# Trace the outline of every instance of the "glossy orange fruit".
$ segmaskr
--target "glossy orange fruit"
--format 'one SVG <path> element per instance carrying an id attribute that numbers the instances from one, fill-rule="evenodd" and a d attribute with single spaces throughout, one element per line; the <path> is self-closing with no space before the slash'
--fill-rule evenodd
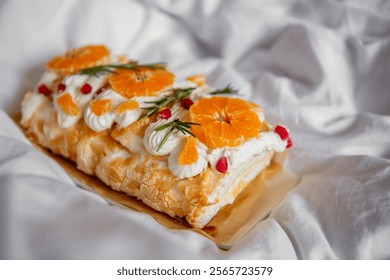
<path id="1" fill-rule="evenodd" d="M 122 103 L 123 104 L 118 105 L 116 109 L 116 113 L 119 114 L 125 111 L 130 110 L 134 110 L 139 108 L 139 103 L 137 101 L 133 100 L 128 100 Z"/>
<path id="2" fill-rule="evenodd" d="M 81 69 L 100 65 L 109 62 L 110 52 L 105 46 L 101 45 L 89 45 L 81 47 L 72 49 L 68 51 L 64 54 L 57 56 L 52 59 L 46 64 L 46 69 L 51 70 L 63 75 L 71 74 L 75 73 Z"/>
<path id="3" fill-rule="evenodd" d="M 112 108 L 112 104 L 111 100 L 107 99 L 103 99 L 99 100 L 94 100 L 90 102 L 90 106 L 91 110 L 95 115 L 100 116 L 107 112 Z"/>
<path id="4" fill-rule="evenodd" d="M 109 76 L 109 83 L 114 90 L 123 96 L 129 98 L 136 96 L 155 96 L 158 92 L 162 90 L 166 87 L 171 85 L 174 81 L 174 75 L 166 69 L 152 69 L 144 67 L 140 67 L 134 70 L 130 69 L 119 69 Z"/>
<path id="5" fill-rule="evenodd" d="M 235 147 L 242 144 L 249 139 L 257 136 L 263 128 L 257 114 L 254 112 L 252 104 L 238 98 L 220 97 L 202 98 L 190 108 L 190 113 L 191 121 L 197 123 L 201 124 L 201 126 L 192 126 L 191 129 L 198 139 L 210 148 Z"/>
<path id="6" fill-rule="evenodd" d="M 189 165 L 195 163 L 198 159 L 198 152 L 196 146 L 196 140 L 193 136 L 189 136 L 188 138 L 187 136 L 186 142 L 182 150 L 179 155 L 178 159 L 178 163 L 181 165 Z"/>
<path id="7" fill-rule="evenodd" d="M 72 116 L 76 116 L 79 112 L 79 106 L 74 102 L 72 97 L 69 93 L 65 93 L 58 97 L 56 103 L 57 101 L 57 103 L 65 114 Z"/>

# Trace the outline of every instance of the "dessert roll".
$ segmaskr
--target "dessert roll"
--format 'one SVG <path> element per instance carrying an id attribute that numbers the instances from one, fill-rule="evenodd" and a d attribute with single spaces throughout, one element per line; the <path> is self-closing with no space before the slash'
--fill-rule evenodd
<path id="1" fill-rule="evenodd" d="M 75 162 L 80 170 L 87 174 L 96 176 L 107 185 L 114 189 L 135 197 L 156 210 L 174 217 L 185 218 L 192 227 L 202 228 L 226 205 L 232 203 L 257 175 L 269 165 L 275 153 L 282 152 L 292 144 L 288 129 L 280 125 L 272 126 L 266 122 L 263 109 L 252 102 L 241 99 L 236 90 L 229 86 L 219 90 L 207 85 L 204 75 L 195 75 L 179 82 L 164 63 L 141 64 L 123 57 L 112 57 L 107 47 L 99 45 L 73 49 L 50 60 L 40 81 L 33 91 L 26 93 L 22 105 L 22 126 L 44 147 Z"/>

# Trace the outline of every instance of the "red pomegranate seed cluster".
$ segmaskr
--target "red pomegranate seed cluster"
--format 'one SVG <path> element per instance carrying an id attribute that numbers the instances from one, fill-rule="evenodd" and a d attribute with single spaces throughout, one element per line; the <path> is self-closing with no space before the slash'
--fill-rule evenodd
<path id="1" fill-rule="evenodd" d="M 52 92 L 45 84 L 40 84 L 42 85 L 39 85 L 37 90 L 39 91 L 37 92 L 46 96 L 49 96 Z"/>
<path id="2" fill-rule="evenodd" d="M 171 110 L 168 108 L 162 110 L 158 113 L 158 117 L 161 119 L 167 119 L 171 117 Z"/>
<path id="3" fill-rule="evenodd" d="M 274 132 L 278 134 L 283 141 L 287 141 L 286 148 L 288 148 L 292 147 L 293 144 L 290 136 L 288 131 L 285 127 L 278 125 L 277 125 L 274 130 Z"/>

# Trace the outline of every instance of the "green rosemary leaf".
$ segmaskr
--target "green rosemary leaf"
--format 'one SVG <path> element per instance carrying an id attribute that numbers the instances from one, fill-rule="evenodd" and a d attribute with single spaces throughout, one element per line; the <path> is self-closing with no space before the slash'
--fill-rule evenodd
<path id="1" fill-rule="evenodd" d="M 177 126 L 173 127 L 175 128 L 179 131 L 183 133 L 183 135 L 186 135 L 186 131 L 184 130 L 185 129 L 179 126 L 175 127 Z"/>
<path id="2" fill-rule="evenodd" d="M 169 138 L 169 137 L 172 133 L 174 129 L 174 127 L 172 127 L 166 134 L 161 142 L 157 148 L 157 152 L 160 151 L 160 150 L 167 141 Z"/>
<path id="3" fill-rule="evenodd" d="M 164 137 L 157 149 L 157 153 L 160 150 L 167 141 L 169 137 L 175 129 L 180 132 L 184 134 L 182 135 L 186 135 L 188 134 L 193 136 L 196 137 L 189 129 L 191 124 L 192 125 L 201 125 L 197 123 L 187 122 L 183 122 L 178 119 L 175 119 L 175 120 L 162 125 L 154 129 L 156 131 L 161 131 L 171 127 L 167 134 Z"/>
<path id="4" fill-rule="evenodd" d="M 208 93 L 211 95 L 226 94 L 239 94 L 238 90 L 234 89 L 229 83 L 225 88 L 216 90 L 212 92 Z"/>
<path id="5" fill-rule="evenodd" d="M 154 106 L 146 107 L 145 107 L 140 108 L 146 110 L 146 113 L 142 114 L 140 118 L 141 119 L 145 117 L 149 117 L 158 112 L 161 108 L 166 107 L 184 98 L 188 97 L 195 88 L 187 88 L 183 89 L 176 89 L 171 91 L 173 92 L 169 95 L 164 96 L 160 99 L 159 100 L 144 102 L 150 104 L 154 104 Z"/>
<path id="6" fill-rule="evenodd" d="M 192 122 L 186 122 L 178 121 L 179 124 L 184 125 L 198 125 L 198 126 L 201 124 Z"/>
<path id="7" fill-rule="evenodd" d="M 136 69 L 141 67 L 153 69 L 162 69 L 166 67 L 165 63 L 158 62 L 160 63 L 144 64 L 129 63 L 121 64 L 111 64 L 92 67 L 82 69 L 77 72 L 80 74 L 87 75 L 96 76 L 100 74 L 106 74 L 115 73 L 115 69 L 127 69 L 136 70 Z"/>
<path id="8" fill-rule="evenodd" d="M 179 129 L 184 135 L 188 134 L 193 135 L 191 131 L 185 128 L 181 127 L 180 129 L 178 128 L 176 129 Z"/>
<path id="9" fill-rule="evenodd" d="M 163 125 L 156 128 L 155 131 L 160 131 L 165 129 L 171 126 L 172 126 L 172 122 L 170 122 L 168 123 Z"/>

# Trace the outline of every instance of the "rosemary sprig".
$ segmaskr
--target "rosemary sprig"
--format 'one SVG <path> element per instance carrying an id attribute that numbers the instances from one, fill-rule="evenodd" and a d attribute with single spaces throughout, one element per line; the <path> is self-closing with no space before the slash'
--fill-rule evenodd
<path id="1" fill-rule="evenodd" d="M 79 74 L 95 76 L 97 76 L 100 74 L 106 74 L 115 73 L 115 69 L 127 69 L 136 70 L 141 67 L 152 69 L 162 69 L 166 67 L 166 63 L 158 63 L 144 64 L 130 63 L 127 63 L 123 64 L 111 64 L 92 67 L 82 69 L 78 71 Z"/>
<path id="2" fill-rule="evenodd" d="M 145 117 L 147 117 L 151 116 L 160 110 L 161 108 L 166 107 L 173 103 L 178 101 L 189 96 L 195 88 L 187 88 L 183 89 L 179 89 L 173 90 L 173 94 L 167 95 L 160 99 L 159 100 L 146 102 L 145 103 L 153 104 L 153 106 L 148 107 L 144 107 L 140 108 L 145 110 L 147 111 L 142 115 L 141 114 L 141 119 Z"/>
<path id="3" fill-rule="evenodd" d="M 238 90 L 234 89 L 229 83 L 225 88 L 221 89 L 218 89 L 214 91 L 209 93 L 211 95 L 228 94 L 237 94 L 237 95 L 239 94 Z"/>
<path id="4" fill-rule="evenodd" d="M 169 137 L 173 132 L 175 129 L 181 132 L 185 135 L 188 134 L 193 136 L 196 137 L 190 130 L 191 125 L 197 125 L 199 126 L 201 124 L 190 122 L 183 122 L 178 119 L 174 119 L 176 120 L 167 123 L 156 128 L 155 131 L 161 131 L 170 128 L 162 140 L 157 148 L 157 152 L 162 148 L 167 141 Z"/>

